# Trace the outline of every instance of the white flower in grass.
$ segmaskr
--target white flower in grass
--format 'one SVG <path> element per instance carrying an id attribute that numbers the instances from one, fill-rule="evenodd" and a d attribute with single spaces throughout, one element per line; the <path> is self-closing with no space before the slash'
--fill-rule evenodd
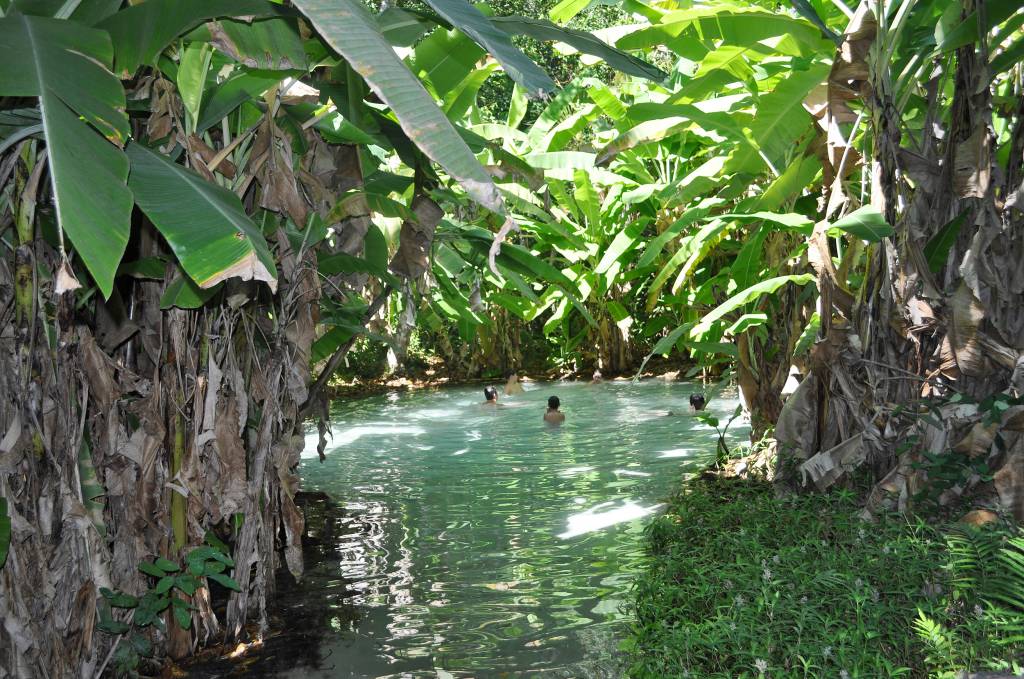
<path id="1" fill-rule="evenodd" d="M 763 571 L 763 579 L 767 582 L 771 582 L 773 576 L 772 572 L 769 568 L 765 567 Z"/>
<path id="2" fill-rule="evenodd" d="M 779 555 L 775 555 L 771 558 L 774 564 L 779 564 L 781 560 Z"/>
<path id="3" fill-rule="evenodd" d="M 980 619 L 984 617 L 984 611 L 979 604 L 974 604 L 973 611 L 975 616 Z"/>
<path id="4" fill-rule="evenodd" d="M 730 622 L 729 627 L 731 631 L 736 631 L 737 627 L 736 623 L 734 622 Z"/>
<path id="5" fill-rule="evenodd" d="M 858 537 L 861 541 L 862 540 L 866 537 L 867 534 L 864 528 L 860 528 L 858 531 Z"/>
<path id="6" fill-rule="evenodd" d="M 886 554 L 890 554 L 891 550 L 890 546 L 889 545 L 885 545 L 883 548 L 883 553 Z"/>
<path id="7" fill-rule="evenodd" d="M 806 595 L 801 597 L 799 601 L 801 605 L 806 605 L 808 602 L 808 598 Z"/>
<path id="8" fill-rule="evenodd" d="M 737 607 L 741 607 L 745 605 L 746 601 L 742 594 L 737 594 L 734 598 L 734 605 Z"/>
<path id="9" fill-rule="evenodd" d="M 763 674 L 767 671 L 768 665 L 767 661 L 759 658 L 755 660 L 755 666 L 760 673 Z"/>
<path id="10" fill-rule="evenodd" d="M 802 554 L 806 554 L 806 545 L 804 545 L 802 544 L 799 548 L 800 553 Z"/>
<path id="11" fill-rule="evenodd" d="M 728 579 L 727 579 L 723 581 L 723 585 L 725 589 L 730 590 L 732 589 L 734 585 L 732 581 Z"/>
<path id="12" fill-rule="evenodd" d="M 857 578 L 854 582 L 855 588 L 860 589 L 864 584 L 861 578 Z"/>
<path id="13" fill-rule="evenodd" d="M 874 603 L 878 603 L 880 599 L 880 594 L 878 590 L 873 588 L 871 590 L 871 598 Z"/>
<path id="14" fill-rule="evenodd" d="M 848 671 L 844 669 L 842 669 L 839 675 L 840 679 L 850 679 L 850 675 Z"/>
<path id="15" fill-rule="evenodd" d="M 830 646 L 825 646 L 822 651 L 823 655 L 823 657 L 827 659 L 832 657 L 833 651 L 832 647 Z"/>

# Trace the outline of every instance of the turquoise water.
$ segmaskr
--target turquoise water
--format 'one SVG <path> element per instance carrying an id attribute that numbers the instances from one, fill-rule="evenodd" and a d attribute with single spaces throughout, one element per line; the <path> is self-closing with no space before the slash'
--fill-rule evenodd
<path id="1" fill-rule="evenodd" d="M 310 572 L 310 610 L 337 607 L 338 617 L 325 617 L 333 631 L 321 640 L 318 660 L 281 672 L 287 677 L 493 677 L 497 676 L 616 677 L 623 673 L 618 645 L 628 620 L 623 610 L 633 575 L 642 564 L 642 528 L 685 473 L 707 463 L 715 448 L 715 432 L 690 416 L 666 417 L 666 411 L 684 412 L 695 385 L 650 381 L 634 384 L 629 382 L 528 384 L 526 395 L 504 398 L 498 408 L 482 406 L 481 388 L 452 388 L 335 402 L 332 413 L 334 437 L 323 464 L 316 459 L 315 437 L 309 439 L 301 467 L 304 489 L 324 491 L 345 508 L 340 528 L 323 538 L 332 542 L 333 556 Z M 541 422 L 548 395 L 559 394 L 567 420 L 558 428 Z M 707 409 L 724 419 L 736 407 L 735 397 L 714 400 Z M 357 607 L 357 618 L 340 614 L 348 604 Z"/>

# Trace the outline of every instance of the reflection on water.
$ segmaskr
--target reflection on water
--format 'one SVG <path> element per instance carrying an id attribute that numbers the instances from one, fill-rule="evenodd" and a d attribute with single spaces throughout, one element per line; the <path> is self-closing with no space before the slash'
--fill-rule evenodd
<path id="1" fill-rule="evenodd" d="M 334 405 L 334 437 L 323 465 L 317 461 L 315 436 L 309 440 L 301 470 L 305 489 L 324 491 L 344 505 L 344 513 L 332 535 L 328 561 L 316 566 L 302 591 L 310 611 L 322 609 L 325 590 L 344 589 L 339 601 L 357 606 L 360 614 L 340 625 L 334 617 L 315 663 L 280 671 L 278 677 L 493 677 L 497 676 L 620 677 L 617 646 L 624 624 L 621 608 L 642 557 L 642 520 L 657 511 L 682 474 L 704 462 L 715 451 L 714 432 L 689 417 L 662 417 L 667 410 L 685 411 L 692 385 L 657 382 L 634 384 L 609 382 L 600 385 L 564 384 L 529 385 L 527 394 L 503 399 L 500 407 L 482 407 L 480 389 L 457 388 L 369 398 Z M 568 420 L 559 428 L 541 423 L 548 395 L 559 394 Z M 736 402 L 725 398 L 709 405 L 709 410 L 727 418 Z"/>

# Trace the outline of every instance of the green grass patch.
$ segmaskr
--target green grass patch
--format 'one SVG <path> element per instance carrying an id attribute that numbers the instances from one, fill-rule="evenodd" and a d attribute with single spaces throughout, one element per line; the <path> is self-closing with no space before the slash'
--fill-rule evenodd
<path id="1" fill-rule="evenodd" d="M 770 484 L 731 480 L 695 480 L 671 501 L 667 513 L 650 524 L 647 535 L 652 556 L 649 570 L 634 584 L 636 624 L 626 646 L 632 654 L 631 677 L 766 677 L 955 677 L 959 671 L 999 670 L 1017 673 L 1024 642 L 1024 540 L 1016 529 L 976 529 L 965 526 L 933 526 L 923 521 L 891 516 L 870 524 L 859 518 L 857 501 L 850 492 L 777 498 Z"/>

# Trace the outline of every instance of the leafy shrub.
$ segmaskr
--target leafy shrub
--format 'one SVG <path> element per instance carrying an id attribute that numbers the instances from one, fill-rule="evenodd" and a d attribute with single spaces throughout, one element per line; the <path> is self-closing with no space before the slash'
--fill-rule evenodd
<path id="1" fill-rule="evenodd" d="M 165 558 L 140 563 L 138 569 L 156 581 L 140 597 L 101 587 L 102 602 L 99 608 L 100 621 L 97 626 L 101 631 L 118 637 L 105 663 L 112 660 L 115 673 L 120 676 L 136 676 L 141 659 L 152 655 L 152 645 L 143 630 L 152 626 L 166 633 L 166 627 L 161 617 L 162 613 L 169 608 L 176 623 L 184 630 L 192 626 L 192 608 L 187 600 L 176 595 L 176 590 L 190 597 L 210 579 L 228 589 L 239 591 L 239 584 L 224 571 L 234 566 L 226 545 L 209 532 L 205 538 L 208 544 L 194 548 L 186 556 L 186 565 L 184 569 L 178 564 Z M 114 619 L 113 609 L 124 609 L 130 612 L 125 620 Z"/>
<path id="2" fill-rule="evenodd" d="M 892 517 L 870 524 L 858 519 L 856 500 L 850 492 L 777 498 L 770 484 L 724 480 L 694 481 L 647 530 L 652 559 L 650 570 L 634 584 L 636 624 L 630 641 L 633 677 L 952 677 L 957 670 L 1011 669 L 1024 645 L 1024 539 L 998 531 L 974 532 L 965 527 L 951 528 L 948 537 L 923 521 Z"/>

